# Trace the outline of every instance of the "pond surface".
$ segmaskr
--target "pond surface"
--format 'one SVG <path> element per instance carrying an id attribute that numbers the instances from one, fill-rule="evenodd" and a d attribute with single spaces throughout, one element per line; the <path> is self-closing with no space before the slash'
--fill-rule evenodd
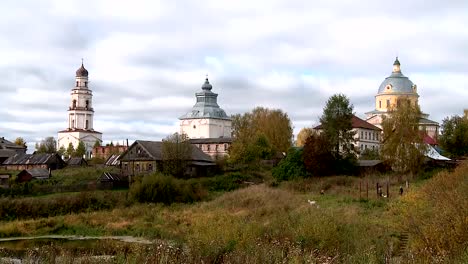
<path id="1" fill-rule="evenodd" d="M 141 238 L 130 237 L 126 236 L 92 237 L 66 236 L 42 236 L 38 237 L 0 238 L 0 262 L 6 259 L 1 258 L 14 258 L 19 260 L 33 256 L 47 255 L 50 256 L 62 256 L 60 255 L 75 256 L 85 255 L 92 256 L 103 256 L 101 255 L 113 256 L 130 252 L 137 247 L 148 247 L 152 246 L 152 242 Z"/>

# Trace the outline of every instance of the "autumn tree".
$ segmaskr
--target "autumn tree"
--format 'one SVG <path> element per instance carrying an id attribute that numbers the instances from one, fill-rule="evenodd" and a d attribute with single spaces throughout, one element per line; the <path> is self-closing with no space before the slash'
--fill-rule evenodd
<path id="1" fill-rule="evenodd" d="M 86 147 L 83 141 L 80 140 L 78 145 L 72 156 L 77 157 L 83 157 L 86 153 Z"/>
<path id="2" fill-rule="evenodd" d="M 306 170 L 313 176 L 323 176 L 330 175 L 334 173 L 334 163 L 335 159 L 332 153 L 331 149 L 331 145 L 326 136 L 322 133 L 323 134 L 314 134 L 307 138 L 303 150 L 303 159 Z"/>
<path id="3" fill-rule="evenodd" d="M 175 133 L 167 137 L 163 140 L 162 149 L 163 169 L 166 174 L 172 175 L 176 177 L 184 177 L 190 159 L 192 154 L 192 147 L 186 134 Z"/>
<path id="4" fill-rule="evenodd" d="M 36 143 L 35 148 L 36 146 L 36 152 L 39 153 L 56 153 L 57 151 L 57 144 L 56 140 L 52 137 L 47 137 L 40 142 L 41 143 Z"/>
<path id="5" fill-rule="evenodd" d="M 381 149 L 381 153 L 384 160 L 387 163 L 396 171 L 403 173 L 415 173 L 419 171 L 423 163 L 425 154 L 427 148 L 423 141 L 422 135 L 419 130 L 419 120 L 421 116 L 421 112 L 418 106 L 413 104 L 408 100 L 402 100 L 397 108 L 389 109 L 389 116 L 384 116 L 382 123 L 383 131 L 383 144 Z"/>
<path id="6" fill-rule="evenodd" d="M 306 127 L 301 129 L 297 136 L 296 145 L 296 146 L 301 147 L 303 147 L 304 146 L 307 139 L 309 137 L 316 133 L 316 131 L 315 130 L 311 128 Z"/>
<path id="7" fill-rule="evenodd" d="M 233 116 L 233 120 L 232 124 L 233 130 L 233 142 L 230 151 L 230 160 L 235 162 L 250 163 L 257 160 L 271 158 L 276 152 L 287 152 L 292 144 L 292 127 L 291 122 L 287 114 L 278 109 L 273 110 L 261 107 L 257 107 L 253 111 L 242 115 L 238 114 Z"/>
<path id="8" fill-rule="evenodd" d="M 441 128 L 442 132 L 441 136 L 439 138 L 440 145 L 445 152 L 450 156 L 455 157 L 463 156 L 468 154 L 468 119 L 456 115 L 451 117 L 446 117 L 443 121 Z"/>
<path id="9" fill-rule="evenodd" d="M 27 145 L 25 141 L 22 137 L 17 137 L 14 142 L 16 145 L 21 146 L 27 148 Z"/>

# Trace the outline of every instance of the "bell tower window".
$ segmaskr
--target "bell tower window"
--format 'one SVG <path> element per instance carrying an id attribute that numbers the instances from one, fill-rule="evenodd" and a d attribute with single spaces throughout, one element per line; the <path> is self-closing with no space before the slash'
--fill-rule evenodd
<path id="1" fill-rule="evenodd" d="M 79 85 L 79 82 L 77 80 L 76 82 L 76 87 L 80 86 Z"/>
<path id="2" fill-rule="evenodd" d="M 73 100 L 72 106 L 74 110 L 76 107 L 77 101 L 75 100 Z"/>
<path id="3" fill-rule="evenodd" d="M 84 83 L 85 85 L 83 86 L 88 87 L 88 82 L 86 80 Z"/>
<path id="4" fill-rule="evenodd" d="M 89 100 L 86 100 L 86 109 L 90 108 L 89 107 Z"/>
<path id="5" fill-rule="evenodd" d="M 86 120 L 85 123 L 85 129 L 88 129 L 89 125 L 89 120 Z"/>

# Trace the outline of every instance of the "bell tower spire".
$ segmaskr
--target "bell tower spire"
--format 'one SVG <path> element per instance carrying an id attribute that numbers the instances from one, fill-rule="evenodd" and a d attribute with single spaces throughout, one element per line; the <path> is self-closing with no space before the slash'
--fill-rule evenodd
<path id="1" fill-rule="evenodd" d="M 71 98 L 68 110 L 68 124 L 67 129 L 59 132 L 58 143 L 58 148 L 63 147 L 67 149 L 70 143 L 76 148 L 81 140 L 86 144 L 87 153 L 86 156 L 89 157 L 92 155 L 92 149 L 96 141 L 102 142 L 102 134 L 94 130 L 93 125 L 94 110 L 93 107 L 93 95 L 88 86 L 88 78 L 89 74 L 87 69 L 84 67 L 83 58 L 80 68 L 77 69 L 75 77 L 75 84 L 71 91 Z"/>

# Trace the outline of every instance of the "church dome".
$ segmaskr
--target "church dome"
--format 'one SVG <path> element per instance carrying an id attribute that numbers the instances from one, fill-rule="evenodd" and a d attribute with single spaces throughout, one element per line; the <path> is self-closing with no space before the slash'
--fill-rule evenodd
<path id="1" fill-rule="evenodd" d="M 210 90 L 212 89 L 212 85 L 209 83 L 208 78 L 209 77 L 206 77 L 205 82 L 202 86 L 202 89 L 205 90 Z"/>
<path id="2" fill-rule="evenodd" d="M 88 77 L 88 71 L 84 67 L 83 62 L 81 66 L 76 72 L 76 77 Z"/>
<path id="3" fill-rule="evenodd" d="M 381 94 L 389 90 L 392 93 L 415 93 L 415 86 L 411 80 L 407 77 L 401 73 L 399 60 L 396 58 L 394 65 L 392 74 L 383 81 L 379 87 L 378 94 Z"/>

